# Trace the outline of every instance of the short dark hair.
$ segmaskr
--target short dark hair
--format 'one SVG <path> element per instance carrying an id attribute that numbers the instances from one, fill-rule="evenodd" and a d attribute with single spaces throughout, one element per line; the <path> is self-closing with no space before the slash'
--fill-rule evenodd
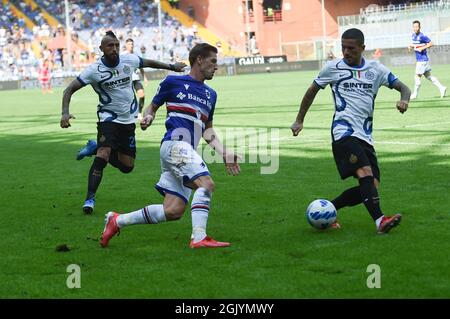
<path id="1" fill-rule="evenodd" d="M 418 25 L 421 26 L 420 21 L 416 20 L 412 22 L 414 23 L 412 24 L 418 23 L 416 24 L 420 24 Z"/>
<path id="2" fill-rule="evenodd" d="M 105 33 L 105 36 L 109 36 L 117 39 L 117 38 L 113 31 L 109 30 Z"/>
<path id="3" fill-rule="evenodd" d="M 213 52 L 217 54 L 218 52 L 217 48 L 207 43 L 201 43 L 197 44 L 190 50 L 189 55 L 189 62 L 192 67 L 199 56 L 203 58 L 209 56 L 210 52 Z"/>
<path id="4" fill-rule="evenodd" d="M 362 31 L 356 28 L 352 28 L 347 30 L 342 34 L 341 39 L 355 39 L 361 45 L 365 44 L 364 43 L 364 35 Z"/>
<path id="5" fill-rule="evenodd" d="M 129 39 L 126 39 L 125 43 L 132 42 L 134 43 L 134 40 L 131 38 L 127 38 Z"/>

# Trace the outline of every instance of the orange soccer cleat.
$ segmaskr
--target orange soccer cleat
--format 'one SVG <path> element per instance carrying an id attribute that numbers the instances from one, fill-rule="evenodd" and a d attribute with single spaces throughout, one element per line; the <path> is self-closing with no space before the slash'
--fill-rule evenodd
<path id="1" fill-rule="evenodd" d="M 383 216 L 382 220 L 378 228 L 378 234 L 385 234 L 389 232 L 392 228 L 396 227 L 400 223 L 402 216 L 401 214 L 396 214 L 392 216 Z"/>
<path id="2" fill-rule="evenodd" d="M 226 247 L 230 246 L 230 243 L 228 242 L 221 242 L 217 241 L 212 238 L 208 236 L 205 237 L 205 238 L 198 242 L 194 243 L 192 239 L 189 246 L 191 248 L 203 248 L 201 247 L 209 248 Z"/>
<path id="3" fill-rule="evenodd" d="M 106 247 L 113 236 L 121 232 L 119 228 L 116 221 L 119 214 L 118 214 L 114 212 L 110 212 L 105 215 L 106 219 L 105 220 L 105 227 L 102 234 L 101 238 L 100 243 L 102 247 Z"/>

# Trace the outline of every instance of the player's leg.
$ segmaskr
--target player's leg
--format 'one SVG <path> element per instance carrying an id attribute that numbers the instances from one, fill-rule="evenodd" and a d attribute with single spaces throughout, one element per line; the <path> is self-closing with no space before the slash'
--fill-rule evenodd
<path id="1" fill-rule="evenodd" d="M 97 148 L 97 154 L 93 162 L 89 171 L 88 180 L 88 186 L 87 193 L 83 207 L 84 213 L 89 214 L 93 212 L 95 204 L 95 196 L 102 179 L 103 171 L 107 164 L 111 149 L 110 147 L 102 147 Z"/>
<path id="2" fill-rule="evenodd" d="M 402 217 L 399 213 L 392 216 L 385 216 L 381 210 L 380 199 L 378 190 L 380 179 L 380 172 L 374 147 L 362 141 L 360 143 L 368 162 L 362 162 L 369 164 L 355 170 L 360 185 L 361 197 L 365 206 L 375 223 L 378 233 L 386 233 L 399 224 Z"/>
<path id="3" fill-rule="evenodd" d="M 46 93 L 46 83 L 44 79 L 43 79 L 39 82 L 41 82 L 41 91 L 44 96 Z"/>
<path id="4" fill-rule="evenodd" d="M 84 205 L 83 206 L 83 210 L 86 214 L 90 214 L 93 212 L 95 203 L 95 196 L 102 179 L 103 171 L 110 159 L 112 151 L 118 147 L 117 137 L 118 133 L 118 124 L 111 122 L 99 122 L 97 125 L 97 142 L 96 155 L 90 169 L 88 179 L 88 189 Z"/>
<path id="5" fill-rule="evenodd" d="M 209 214 L 210 206 L 212 195 L 215 189 L 214 183 L 210 176 L 201 176 L 197 178 L 192 182 L 194 186 L 195 191 L 192 199 L 191 206 L 192 228 L 192 239 L 193 243 L 197 243 L 204 239 L 207 236 L 206 233 L 207 222 Z"/>
<path id="6" fill-rule="evenodd" d="M 114 123 L 114 140 L 112 144 L 111 142 L 112 150 L 109 159 L 109 163 L 113 166 L 119 169 L 121 172 L 126 174 L 131 172 L 134 168 L 134 164 L 136 155 L 135 130 L 135 124 L 122 124 Z"/>
<path id="7" fill-rule="evenodd" d="M 196 248 L 209 247 L 213 248 L 218 247 L 226 247 L 230 246 L 230 242 L 219 242 L 207 235 L 206 231 L 210 208 L 210 202 L 215 188 L 214 183 L 211 177 L 207 175 L 201 176 L 192 181 L 195 189 L 191 204 L 192 228 L 192 233 L 190 245 L 191 248 Z"/>
<path id="8" fill-rule="evenodd" d="M 354 172 L 356 168 L 355 164 L 358 157 L 352 150 L 356 139 L 353 137 L 347 137 L 332 143 L 332 150 L 334 159 L 339 173 L 341 177 L 341 179 L 345 179 L 349 177 L 354 176 Z M 359 186 L 355 186 L 346 190 L 339 195 L 331 201 L 337 210 L 348 206 L 351 207 L 362 203 L 360 188 Z"/>
<path id="9" fill-rule="evenodd" d="M 142 112 L 145 102 L 145 94 L 143 86 L 140 80 L 136 80 L 138 81 L 133 81 L 134 88 L 137 94 L 139 100 L 138 101 L 139 110 L 138 119 L 140 120 L 142 117 Z"/>
<path id="10" fill-rule="evenodd" d="M 442 99 L 445 95 L 447 88 L 448 87 L 443 86 L 436 77 L 431 75 L 431 70 L 424 72 L 424 76 L 430 81 L 439 89 L 440 92 L 440 96 Z"/>
<path id="11" fill-rule="evenodd" d="M 354 137 L 347 137 L 332 144 L 333 154 L 341 178 L 345 179 L 352 176 L 358 178 L 359 186 L 348 189 L 332 201 L 337 210 L 347 206 L 354 206 L 363 203 L 378 227 L 383 219 L 383 214 L 380 207 L 378 192 L 376 187 L 380 179 L 380 173 L 376 157 L 375 151 L 372 146 Z"/>
<path id="12" fill-rule="evenodd" d="M 224 242 L 218 242 L 206 235 L 206 228 L 209 214 L 211 198 L 214 191 L 214 184 L 207 167 L 200 155 L 195 151 L 189 143 L 178 141 L 171 141 L 162 143 L 161 152 L 161 158 L 168 158 L 169 166 L 171 172 L 182 180 L 185 189 L 195 189 L 191 204 L 192 232 L 190 248 L 209 247 L 225 247 L 231 244 Z M 168 153 L 169 156 L 163 155 Z"/>
<path id="13" fill-rule="evenodd" d="M 123 214 L 118 214 L 115 212 L 110 212 L 106 214 L 105 227 L 102 234 L 101 243 L 103 247 L 107 246 L 111 238 L 120 231 L 120 229 L 126 226 L 138 224 L 158 224 L 163 222 L 177 220 L 181 218 L 184 213 L 191 191 L 182 185 L 182 181 L 170 171 L 166 168 L 162 159 L 162 173 L 160 179 L 155 187 L 164 197 L 164 201 L 162 205 L 158 204 L 149 205 L 139 210 Z"/>
<path id="14" fill-rule="evenodd" d="M 114 212 L 110 212 L 106 214 L 105 227 L 102 234 L 100 243 L 102 247 L 106 247 L 113 236 L 119 233 L 121 229 L 127 226 L 141 224 L 159 224 L 167 221 L 178 220 L 183 214 L 187 203 L 175 195 L 167 194 L 166 193 L 163 204 L 158 204 L 148 205 L 139 210 L 128 213 L 118 214 Z"/>
<path id="15" fill-rule="evenodd" d="M 416 73 L 414 79 L 415 83 L 414 90 L 410 97 L 411 100 L 416 99 L 418 95 L 421 84 L 421 78 L 422 74 L 417 74 L 419 66 L 417 66 L 416 69 Z"/>
<path id="16" fill-rule="evenodd" d="M 117 224 L 120 229 L 126 226 L 138 224 L 157 224 L 168 221 L 172 221 L 180 219 L 184 213 L 186 206 L 186 202 L 176 195 L 165 193 L 163 204 L 156 204 L 148 205 L 139 210 L 128 213 L 120 214 L 117 219 Z"/>

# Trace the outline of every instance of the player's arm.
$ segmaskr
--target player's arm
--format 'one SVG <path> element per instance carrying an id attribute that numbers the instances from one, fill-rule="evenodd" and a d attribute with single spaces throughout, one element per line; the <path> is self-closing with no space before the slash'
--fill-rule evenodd
<path id="1" fill-rule="evenodd" d="M 240 172 L 240 167 L 238 163 L 240 157 L 232 151 L 227 150 L 219 139 L 218 136 L 213 127 L 213 121 L 208 121 L 205 126 L 205 131 L 203 135 L 204 140 L 220 155 L 221 155 L 224 160 L 227 172 L 232 175 L 238 175 Z"/>
<path id="2" fill-rule="evenodd" d="M 300 109 L 298 113 L 297 117 L 293 124 L 292 123 L 291 128 L 293 135 L 293 136 L 297 136 L 302 129 L 303 129 L 303 125 L 304 119 L 308 110 L 312 104 L 314 100 L 316 95 L 320 88 L 315 82 L 313 82 L 308 89 L 305 94 L 301 102 Z"/>
<path id="3" fill-rule="evenodd" d="M 185 63 L 181 62 L 177 62 L 173 64 L 169 64 L 154 60 L 148 59 L 142 59 L 142 63 L 140 67 L 143 68 L 148 67 L 156 69 L 164 69 L 177 72 L 182 72 L 187 65 Z"/>
<path id="4" fill-rule="evenodd" d="M 69 113 L 69 106 L 71 99 L 72 95 L 77 91 L 83 87 L 83 85 L 77 78 L 70 83 L 64 91 L 63 93 L 62 106 L 62 114 L 61 118 L 60 123 L 61 128 L 67 128 L 71 126 L 70 123 L 70 119 L 76 119 L 73 115 Z"/>
<path id="5" fill-rule="evenodd" d="M 142 77 L 143 77 L 145 85 L 146 83 L 147 85 L 148 80 L 146 76 L 145 72 L 143 68 L 141 68 L 139 69 Z"/>
<path id="6" fill-rule="evenodd" d="M 411 92 L 409 88 L 399 80 L 398 79 L 393 83 L 392 88 L 400 92 L 401 96 L 400 101 L 396 102 L 396 106 L 399 111 L 399 112 L 403 114 L 408 109 L 408 105 L 410 98 Z"/>
<path id="7" fill-rule="evenodd" d="M 140 124 L 142 130 L 146 130 L 152 123 L 155 118 L 157 110 L 161 107 L 152 102 L 144 111 L 144 114 Z"/>
<path id="8" fill-rule="evenodd" d="M 433 44 L 431 41 L 425 44 L 425 45 L 418 48 L 417 50 L 420 52 L 433 46 Z"/>

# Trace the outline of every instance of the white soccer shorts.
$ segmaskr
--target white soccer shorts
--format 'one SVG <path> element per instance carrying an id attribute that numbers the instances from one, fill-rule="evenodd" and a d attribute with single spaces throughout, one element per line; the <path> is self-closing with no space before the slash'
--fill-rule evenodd
<path id="1" fill-rule="evenodd" d="M 429 62 L 430 61 L 424 61 L 420 62 L 417 62 L 416 65 L 416 74 L 421 75 L 429 71 L 431 71 L 431 66 Z"/>
<path id="2" fill-rule="evenodd" d="M 192 190 L 185 184 L 191 182 L 201 176 L 210 175 L 208 168 L 200 156 L 189 143 L 181 141 L 164 141 L 161 146 L 160 151 L 161 168 L 162 172 L 159 180 L 155 187 L 162 195 L 168 194 L 172 194 L 181 198 L 187 203 L 189 200 Z"/>

